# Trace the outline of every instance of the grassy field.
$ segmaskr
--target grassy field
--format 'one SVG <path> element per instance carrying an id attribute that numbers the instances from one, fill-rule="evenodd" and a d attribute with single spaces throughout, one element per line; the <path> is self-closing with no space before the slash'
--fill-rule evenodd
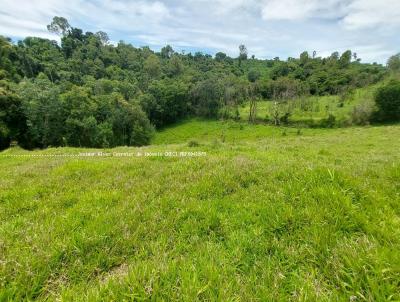
<path id="1" fill-rule="evenodd" d="M 30 152 L 15 148 L 0 153 L 0 301 L 41 300 L 86 301 L 172 301 L 400 301 L 400 126 L 329 129 L 310 129 L 274 128 L 269 126 L 193 120 L 168 128 L 157 134 L 152 145 L 144 148 L 121 148 L 100 151 L 115 153 L 139 153 L 143 156 L 73 156 L 90 150 L 62 148 Z M 206 152 L 201 156 L 169 156 L 181 151 Z M 151 152 L 160 152 L 162 156 L 155 156 Z"/>
<path id="2" fill-rule="evenodd" d="M 381 83 L 372 86 L 355 90 L 352 94 L 342 98 L 336 95 L 303 97 L 298 99 L 290 100 L 281 108 L 282 112 L 289 109 L 290 114 L 289 122 L 300 124 L 303 123 L 318 122 L 326 118 L 331 114 L 334 115 L 339 123 L 344 124 L 348 123 L 351 119 L 351 114 L 354 107 L 362 103 L 374 106 L 374 95 L 376 88 L 382 85 Z M 273 101 L 259 101 L 257 105 L 257 117 L 260 121 L 267 120 L 271 120 L 271 116 L 272 112 L 271 108 L 273 105 Z M 248 102 L 239 108 L 240 119 L 246 121 L 248 120 L 250 108 Z"/>

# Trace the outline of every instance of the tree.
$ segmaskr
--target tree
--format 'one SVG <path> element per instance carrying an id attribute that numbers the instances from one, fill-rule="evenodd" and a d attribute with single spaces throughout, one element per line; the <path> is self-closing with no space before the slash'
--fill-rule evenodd
<path id="1" fill-rule="evenodd" d="M 302 83 L 301 81 L 292 79 L 288 77 L 282 77 L 278 79 L 270 82 L 270 87 L 273 99 L 292 99 L 301 95 L 305 94 L 306 88 Z"/>
<path id="2" fill-rule="evenodd" d="M 257 81 L 260 77 L 261 75 L 259 71 L 254 69 L 253 69 L 251 70 L 250 70 L 248 74 L 248 78 L 249 82 L 253 83 Z"/>
<path id="3" fill-rule="evenodd" d="M 378 108 L 378 112 L 377 113 L 380 120 L 385 122 L 400 121 L 400 81 L 392 80 L 390 83 L 378 89 L 377 93 L 375 97 L 375 101 Z"/>
<path id="4" fill-rule="evenodd" d="M 57 146 L 62 144 L 62 138 L 64 134 L 64 123 L 65 119 L 64 108 L 59 98 L 60 87 L 52 83 L 45 74 L 41 73 L 35 80 L 29 80 L 21 82 L 18 86 L 17 91 L 21 98 L 23 111 L 27 121 L 27 135 L 30 138 L 27 143 L 27 147 L 32 148 L 36 147 L 43 148 L 50 146 Z"/>
<path id="5" fill-rule="evenodd" d="M 212 118 L 218 117 L 219 111 L 223 105 L 223 88 L 220 81 L 215 78 L 209 78 L 205 80 L 200 82 L 195 85 L 191 91 L 191 96 L 195 107 L 196 113 L 200 116 Z"/>
<path id="6" fill-rule="evenodd" d="M 144 71 L 152 78 L 156 78 L 160 75 L 161 69 L 161 64 L 159 59 L 156 55 L 152 54 L 145 60 L 144 65 Z"/>
<path id="7" fill-rule="evenodd" d="M 148 145 L 153 134 L 154 130 L 145 114 L 142 110 L 139 105 L 126 102 L 120 95 L 116 94 L 112 96 L 113 100 L 113 110 L 112 121 L 114 146 L 121 145 L 136 146 Z"/>
<path id="8" fill-rule="evenodd" d="M 241 66 L 241 62 L 245 60 L 247 60 L 248 53 L 247 49 L 245 45 L 241 44 L 239 47 L 239 66 Z"/>
<path id="9" fill-rule="evenodd" d="M 153 98 L 146 98 L 147 104 L 142 103 L 149 115 L 150 120 L 157 126 L 163 126 L 175 122 L 180 118 L 184 116 L 188 113 L 188 87 L 184 82 L 176 80 L 167 79 L 163 80 L 155 81 L 149 86 L 149 92 Z"/>
<path id="10" fill-rule="evenodd" d="M 215 60 L 219 62 L 220 62 L 224 61 L 227 57 L 227 55 L 225 53 L 221 52 L 217 52 L 215 55 Z"/>
<path id="11" fill-rule="evenodd" d="M 173 48 L 169 45 L 167 45 L 161 49 L 161 57 L 165 59 L 167 59 L 171 58 L 174 53 L 174 52 Z"/>
<path id="12" fill-rule="evenodd" d="M 257 98 L 253 96 L 252 98 L 251 96 L 250 103 L 249 118 L 249 122 L 251 123 L 255 123 L 257 118 Z"/>
<path id="13" fill-rule="evenodd" d="M 22 109 L 21 99 L 15 92 L 11 91 L 10 87 L 11 83 L 4 79 L 4 73 L 0 75 L 0 150 L 9 147 L 11 141 L 17 141 L 20 145 L 25 146 L 25 136 L 27 129 L 26 118 Z"/>
<path id="14" fill-rule="evenodd" d="M 390 57 L 387 63 L 387 67 L 393 72 L 399 72 L 400 70 L 400 53 Z"/>
<path id="15" fill-rule="evenodd" d="M 300 65 L 303 66 L 307 63 L 309 59 L 309 55 L 307 51 L 303 51 L 305 52 L 301 53 L 300 58 Z"/>
<path id="16" fill-rule="evenodd" d="M 344 68 L 348 67 L 351 62 L 352 54 L 353 53 L 349 50 L 346 50 L 341 56 L 339 60 L 340 67 Z"/>
<path id="17" fill-rule="evenodd" d="M 103 46 L 106 45 L 108 45 L 110 40 L 108 34 L 102 31 L 100 31 L 96 33 L 95 36 L 99 39 Z"/>
<path id="18" fill-rule="evenodd" d="M 66 18 L 62 17 L 55 16 L 52 21 L 51 24 L 47 25 L 47 27 L 48 31 L 59 35 L 65 36 L 70 33 L 71 29 L 71 27 L 68 22 Z"/>
<path id="19" fill-rule="evenodd" d="M 313 59 L 315 59 L 317 54 L 317 51 L 314 50 L 312 56 Z"/>
<path id="20" fill-rule="evenodd" d="M 183 65 L 182 61 L 178 55 L 173 55 L 169 61 L 167 67 L 167 74 L 172 77 L 175 76 L 177 76 L 182 73 L 183 69 Z"/>
<path id="21" fill-rule="evenodd" d="M 80 147 L 96 147 L 97 127 L 97 122 L 96 118 L 97 104 L 90 94 L 90 90 L 84 87 L 73 86 L 69 91 L 60 95 L 60 98 L 66 111 L 65 128 L 65 135 L 68 145 Z"/>

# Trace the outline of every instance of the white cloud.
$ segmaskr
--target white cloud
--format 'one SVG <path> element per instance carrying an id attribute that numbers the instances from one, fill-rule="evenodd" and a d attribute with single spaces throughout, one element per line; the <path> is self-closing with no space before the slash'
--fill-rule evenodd
<path id="1" fill-rule="evenodd" d="M 340 16 L 343 12 L 348 1 L 344 0 L 327 0 L 323 1 L 317 0 L 265 0 L 261 10 L 262 17 L 266 20 L 304 20 L 310 18 L 334 18 Z"/>
<path id="2" fill-rule="evenodd" d="M 7 20 L 12 20 L 17 26 L 9 26 L 10 30 L 17 27 L 26 29 L 30 28 L 33 32 L 46 31 L 46 24 L 50 23 L 53 16 L 58 15 L 67 17 L 71 23 L 75 23 L 88 25 L 93 28 L 86 29 L 94 30 L 105 27 L 112 30 L 114 29 L 137 28 L 142 30 L 147 26 L 157 24 L 169 15 L 169 11 L 165 4 L 159 1 L 109 0 L 100 1 L 70 0 L 66 1 L 50 0 L 43 0 L 17 1 L 11 2 L 7 0 L 0 0 L 0 26 L 6 27 Z M 32 26 L 26 26 L 26 22 L 30 22 Z M 10 34 L 6 32 L 1 34 Z"/>
<path id="3" fill-rule="evenodd" d="M 391 27 L 400 25 L 400 1 L 398 0 L 304 0 L 264 0 L 261 11 L 262 18 L 266 20 L 279 20 L 302 21 L 309 19 L 343 19 L 339 23 L 344 25 L 346 29 L 357 29 L 372 28 L 378 26 Z"/>
<path id="4" fill-rule="evenodd" d="M 308 18 L 312 13 L 316 10 L 318 2 L 316 1 L 304 1 L 302 4 L 300 1 L 292 0 L 273 0 L 265 3 L 264 7 L 262 9 L 262 17 L 266 20 L 299 20 Z"/>
<path id="5" fill-rule="evenodd" d="M 355 30 L 355 29 L 372 28 L 380 27 L 389 28 L 398 27 L 400 24 L 400 0 L 383 0 L 379 1 L 375 0 L 353 0 L 351 4 L 348 7 L 348 12 L 343 21 L 343 23 L 347 28 Z"/>

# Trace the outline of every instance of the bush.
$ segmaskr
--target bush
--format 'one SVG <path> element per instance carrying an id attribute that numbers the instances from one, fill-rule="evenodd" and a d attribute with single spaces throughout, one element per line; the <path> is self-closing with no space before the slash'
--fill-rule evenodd
<path id="1" fill-rule="evenodd" d="M 359 104 L 354 107 L 352 113 L 351 111 L 350 124 L 359 125 L 368 125 L 371 119 L 374 109 L 373 104 L 372 104 L 368 102 L 364 102 L 364 103 Z"/>
<path id="2" fill-rule="evenodd" d="M 336 118 L 333 114 L 329 114 L 328 118 L 321 120 L 321 126 L 325 128 L 333 128 L 336 124 Z"/>
<path id="3" fill-rule="evenodd" d="M 191 95 L 194 107 L 197 115 L 200 116 L 210 118 L 214 118 L 218 117 L 222 105 L 223 88 L 219 80 L 215 78 L 211 78 L 198 83 L 193 87 L 191 91 Z"/>
<path id="4" fill-rule="evenodd" d="M 255 83 L 253 82 L 255 82 L 259 79 L 261 75 L 259 71 L 257 70 L 251 70 L 248 74 L 248 78 L 249 82 Z"/>
<path id="5" fill-rule="evenodd" d="M 400 81 L 394 80 L 388 84 L 378 89 L 377 93 L 375 97 L 375 101 L 378 108 L 377 116 L 380 121 L 385 122 L 400 121 Z"/>
<path id="6" fill-rule="evenodd" d="M 283 124 L 288 124 L 289 122 L 289 118 L 291 114 L 288 112 L 285 113 L 285 114 L 280 117 L 280 122 Z"/>
<path id="7" fill-rule="evenodd" d="M 9 130 L 6 126 L 0 122 L 0 150 L 2 150 L 8 147 L 9 147 L 10 143 Z"/>

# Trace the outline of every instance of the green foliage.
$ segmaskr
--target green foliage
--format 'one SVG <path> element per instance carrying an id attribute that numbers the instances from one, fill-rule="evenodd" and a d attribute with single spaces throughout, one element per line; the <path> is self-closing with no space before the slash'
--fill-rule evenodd
<path id="1" fill-rule="evenodd" d="M 336 117 L 332 114 L 330 113 L 328 117 L 325 119 L 321 120 L 320 125 L 323 127 L 329 128 L 333 128 L 336 124 Z"/>
<path id="2" fill-rule="evenodd" d="M 149 97 L 141 97 L 141 103 L 148 115 L 152 123 L 158 127 L 175 122 L 179 119 L 185 116 L 188 110 L 188 88 L 187 84 L 181 81 L 174 81 L 166 78 L 165 80 L 153 81 L 149 87 Z"/>
<path id="3" fill-rule="evenodd" d="M 251 70 L 248 74 L 248 78 L 249 82 L 255 83 L 253 82 L 255 82 L 259 79 L 261 75 L 259 71 L 257 70 Z"/>
<path id="4" fill-rule="evenodd" d="M 27 128 L 27 141 L 21 143 L 29 148 L 37 147 L 44 148 L 50 146 L 59 146 L 63 144 L 62 139 L 64 135 L 64 126 L 65 116 L 64 107 L 59 96 L 60 92 L 60 87 L 52 83 L 45 74 L 40 74 L 36 79 L 32 80 L 21 81 L 16 89 L 22 101 L 22 109 L 26 118 Z"/>
<path id="5" fill-rule="evenodd" d="M 172 56 L 168 63 L 166 70 L 166 74 L 170 77 L 175 77 L 181 75 L 184 70 L 184 66 L 179 56 L 175 55 L 173 56 Z"/>
<path id="6" fill-rule="evenodd" d="M 264 85 L 262 85 L 261 92 L 263 96 L 272 99 L 276 100 L 285 99 L 285 100 L 294 98 L 306 94 L 307 88 L 304 83 L 298 80 L 287 77 L 281 77 L 273 81 L 269 81 Z"/>
<path id="7" fill-rule="evenodd" d="M 247 60 L 248 54 L 248 52 L 246 46 L 242 44 L 242 45 L 239 46 L 239 65 L 240 65 L 242 61 Z"/>
<path id="8" fill-rule="evenodd" d="M 400 81 L 394 80 L 386 85 L 378 89 L 375 99 L 376 104 L 378 108 L 378 118 L 382 121 L 400 121 Z"/>
<path id="9" fill-rule="evenodd" d="M 388 59 L 387 65 L 390 70 L 394 72 L 399 72 L 400 70 L 400 53 L 398 54 L 393 56 Z"/>
<path id="10" fill-rule="evenodd" d="M 203 117 L 214 118 L 218 116 L 219 112 L 223 105 L 222 101 L 223 93 L 223 88 L 219 80 L 210 78 L 201 82 L 198 82 L 192 90 L 191 92 L 192 96 L 193 104 L 196 111 L 196 114 Z"/>
<path id="11" fill-rule="evenodd" d="M 341 68 L 345 68 L 349 66 L 351 62 L 352 56 L 352 52 L 350 50 L 346 50 L 341 56 L 339 60 L 339 64 Z"/>
<path id="12" fill-rule="evenodd" d="M 364 102 L 355 106 L 351 114 L 351 124 L 358 125 L 368 125 L 371 121 L 373 117 L 375 107 L 369 102 Z"/>
<path id="13" fill-rule="evenodd" d="M 64 17 L 61 17 L 55 16 L 53 19 L 51 24 L 47 26 L 47 28 L 50 32 L 55 33 L 61 35 L 66 35 L 71 29 L 71 27 L 68 22 Z"/>
<path id="14" fill-rule="evenodd" d="M 156 78 L 160 76 L 161 68 L 161 64 L 159 59 L 156 55 L 152 54 L 144 61 L 144 72 L 151 78 Z"/>
<path id="15" fill-rule="evenodd" d="M 169 45 L 166 46 L 162 48 L 160 53 L 162 58 L 167 59 L 171 58 L 174 53 L 174 52 L 173 48 Z"/>
<path id="16" fill-rule="evenodd" d="M 219 52 L 215 54 L 215 60 L 219 62 L 220 62 L 224 61 L 227 57 L 227 55 L 226 54 L 222 52 Z"/>
<path id="17" fill-rule="evenodd" d="M 25 147 L 32 148 L 37 147 L 60 146 L 67 144 L 72 146 L 93 147 L 110 147 L 118 145 L 140 145 L 147 144 L 152 136 L 153 130 L 147 117 L 137 104 L 127 102 L 120 93 L 114 92 L 110 83 L 104 80 L 98 82 L 95 86 L 94 93 L 90 87 L 73 86 L 64 92 L 60 91 L 60 87 L 52 83 L 43 74 L 33 81 L 25 81 L 20 83 L 17 90 L 22 100 L 22 108 L 27 119 L 27 140 L 21 142 Z"/>
<path id="18" fill-rule="evenodd" d="M 9 147 L 11 141 L 19 141 L 23 144 L 25 141 L 26 127 L 26 118 L 22 110 L 21 100 L 15 93 L 10 90 L 11 83 L 5 80 L 0 80 L 0 150 Z"/>

